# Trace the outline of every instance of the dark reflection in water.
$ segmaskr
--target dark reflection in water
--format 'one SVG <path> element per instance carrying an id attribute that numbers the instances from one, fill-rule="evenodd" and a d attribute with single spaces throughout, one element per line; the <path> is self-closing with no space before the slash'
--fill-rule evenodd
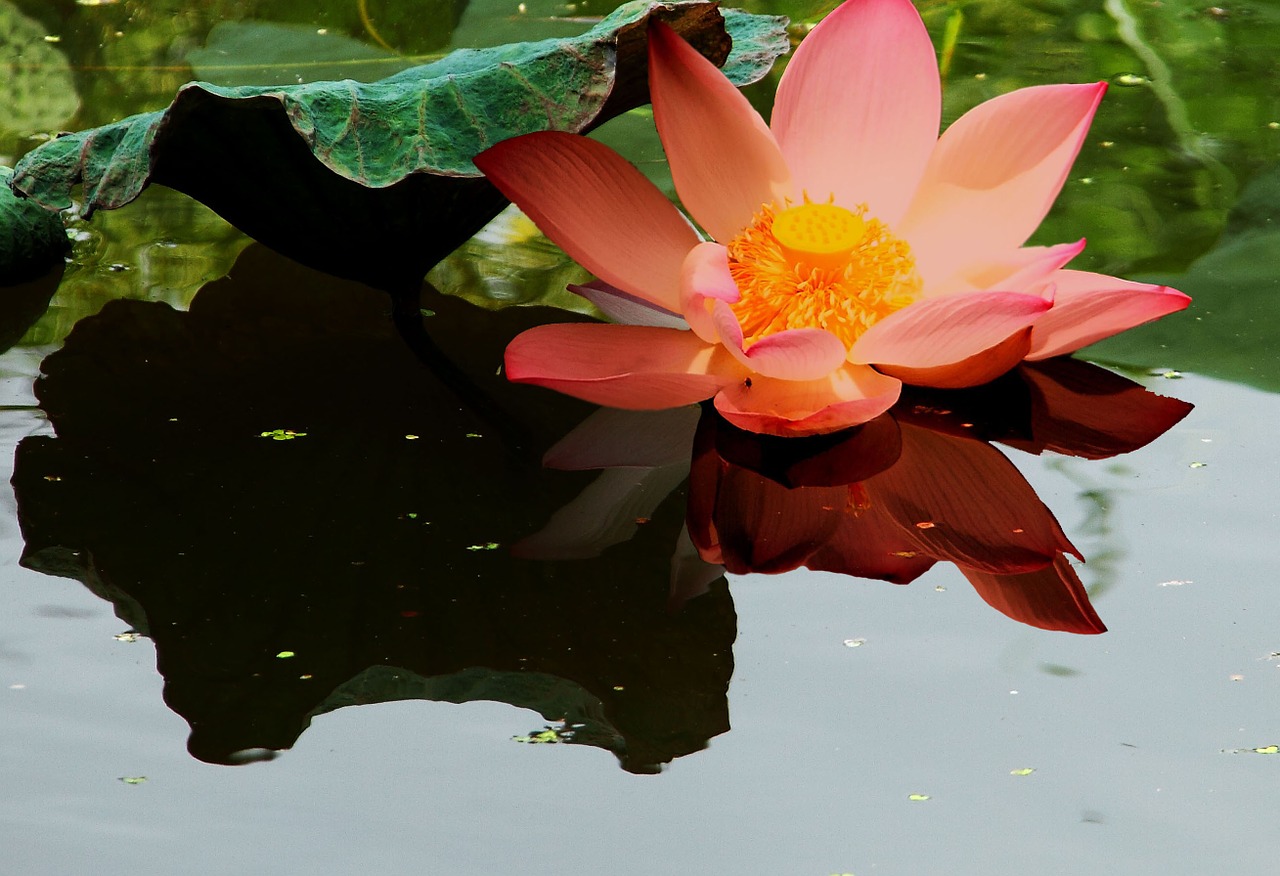
<path id="1" fill-rule="evenodd" d="M 689 504 L 689 530 L 703 558 L 735 572 L 779 572 L 799 566 L 902 583 L 913 581 L 940 560 L 954 563 L 988 604 L 1017 621 L 1041 628 L 1079 633 L 1106 631 L 1067 556 L 1084 559 L 1015 466 L 990 443 L 992 439 L 1036 453 L 1047 450 L 1096 460 L 1139 448 L 1162 434 L 1189 412 L 1187 403 L 1158 396 L 1125 379 L 1084 362 L 1061 360 L 1022 367 L 985 387 L 963 392 L 909 392 L 892 411 L 861 429 L 831 437 L 795 440 L 762 438 L 739 431 L 710 411 L 702 419 L 695 442 Z"/>
<path id="2" fill-rule="evenodd" d="M 202 289 L 188 314 L 152 302 L 118 301 L 76 326 L 64 349 L 46 359 L 36 391 L 58 434 L 21 442 L 14 479 L 25 543 L 24 565 L 77 580 L 113 603 L 122 619 L 154 640 L 167 704 L 191 724 L 190 751 L 203 761 L 236 762 L 244 749 L 288 749 L 315 715 L 340 706 L 416 697 L 456 702 L 487 699 L 523 705 L 564 726 L 556 737 L 614 750 L 625 769 L 642 772 L 694 750 L 728 728 L 726 697 L 737 621 L 723 580 L 685 613 L 666 611 L 674 545 L 683 523 L 683 497 L 672 495 L 630 541 L 603 558 L 560 564 L 513 558 L 507 546 L 536 527 L 589 480 L 542 469 L 541 451 L 585 416 L 587 405 L 507 384 L 497 371 L 505 341 L 540 317 L 530 309 L 488 314 L 458 300 L 432 299 L 430 323 L 443 353 L 460 364 L 486 402 L 472 406 L 420 364 L 391 328 L 385 295 L 304 270 L 256 246 L 245 253 L 230 277 Z"/>
<path id="3" fill-rule="evenodd" d="M 446 701 L 497 700 L 536 710 L 551 724 L 527 739 L 596 745 L 613 751 L 625 769 L 649 773 L 725 731 L 736 617 L 721 572 L 778 571 L 801 566 L 906 583 L 940 560 L 957 563 L 984 599 L 1016 620 L 1051 629 L 1100 633 L 1102 625 L 1066 555 L 1079 555 L 1024 479 L 990 442 L 1099 459 L 1141 447 L 1183 417 L 1190 408 L 1088 364 L 1057 362 L 1025 368 L 977 391 L 914 394 L 883 418 L 855 430 L 808 440 L 751 436 L 696 408 L 650 414 L 596 410 L 556 394 L 506 383 L 498 370 L 506 340 L 538 321 L 572 317 L 531 308 L 484 313 L 461 301 L 432 294 L 426 324 L 434 341 L 397 339 L 383 294 L 315 273 L 251 246 L 228 277 L 203 289 L 187 314 L 159 304 L 120 300 L 77 325 L 63 349 L 46 360 L 36 389 L 58 435 L 21 442 L 14 476 L 28 568 L 74 578 L 113 603 L 118 616 L 154 640 L 167 704 L 189 722 L 191 754 L 218 764 L 245 762 L 291 746 L 314 716 L 343 706 L 410 698 Z"/>

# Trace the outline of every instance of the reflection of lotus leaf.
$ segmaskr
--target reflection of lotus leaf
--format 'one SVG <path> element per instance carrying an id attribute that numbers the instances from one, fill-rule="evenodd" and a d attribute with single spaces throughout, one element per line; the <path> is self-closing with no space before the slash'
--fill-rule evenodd
<path id="1" fill-rule="evenodd" d="M 113 604 L 119 617 L 154 640 L 167 704 L 191 724 L 190 752 L 206 761 L 237 764 L 248 750 L 288 749 L 316 715 L 347 705 L 413 697 L 445 701 L 492 699 L 527 707 L 574 730 L 571 741 L 613 750 L 627 769 L 645 773 L 725 732 L 735 618 L 723 583 L 673 616 L 666 610 L 673 546 L 684 522 L 682 496 L 665 503 L 630 541 L 599 557 L 557 564 L 514 557 L 507 547 L 536 528 L 590 479 L 542 469 L 541 452 L 583 416 L 587 406 L 509 384 L 496 372 L 506 340 L 547 313 L 524 307 L 488 314 L 454 298 L 431 297 L 440 348 L 436 372 L 425 367 L 394 334 L 381 294 L 293 266 L 256 245 L 245 251 L 228 277 L 203 288 L 186 314 L 152 302 L 118 301 L 78 324 L 61 350 L 45 360 L 37 393 L 58 435 L 23 441 L 14 474 L 28 567 L 77 579 Z"/>
<path id="2" fill-rule="evenodd" d="M 79 110 L 79 100 L 68 61 L 62 53 L 45 41 L 46 31 L 40 24 L 24 16 L 11 3 L 0 0 L 0 131 L 23 133 L 57 130 Z"/>

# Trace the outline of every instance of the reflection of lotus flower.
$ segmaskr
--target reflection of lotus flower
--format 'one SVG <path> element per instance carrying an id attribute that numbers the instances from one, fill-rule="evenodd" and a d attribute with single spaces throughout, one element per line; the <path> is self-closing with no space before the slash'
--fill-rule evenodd
<path id="1" fill-rule="evenodd" d="M 800 566 L 907 584 L 940 560 L 954 562 L 986 602 L 1012 618 L 1039 628 L 1095 634 L 1105 630 L 1066 554 L 1082 558 L 1018 470 L 978 433 L 1003 433 L 1005 441 L 1037 452 L 1046 449 L 1096 459 L 1135 449 L 1158 437 L 1191 410 L 1186 403 L 1154 395 L 1129 381 L 1083 362 L 1027 367 L 983 392 L 952 394 L 945 408 L 917 398 L 846 436 L 785 442 L 742 433 L 717 418 L 703 418 L 696 444 L 690 490 L 689 532 L 705 561 L 723 564 L 729 572 L 780 572 Z M 997 413 L 994 419 L 983 416 L 983 408 Z M 1025 393 L 1025 407 L 1015 399 Z"/>
<path id="2" fill-rule="evenodd" d="M 712 240 L 705 240 L 653 186 L 612 150 L 581 136 L 546 132 L 502 142 L 477 158 L 476 164 L 555 241 L 602 280 L 585 291 L 607 313 L 638 325 L 546 325 L 520 335 L 507 350 L 507 375 L 603 404 L 634 409 L 668 408 L 713 397 L 720 414 L 742 429 L 776 435 L 820 434 L 867 421 L 891 407 L 906 383 L 938 387 L 972 386 L 988 381 L 1023 359 L 1046 359 L 1187 306 L 1188 298 L 1175 290 L 1062 268 L 1083 249 L 1083 241 L 1048 247 L 1023 247 L 1055 198 L 1084 138 L 1105 83 L 1031 87 L 996 98 L 967 113 L 937 140 L 941 91 L 931 43 L 910 0 L 847 0 L 806 37 L 781 78 L 771 128 L 715 68 L 661 23 L 650 27 L 650 86 L 656 121 L 682 202 Z"/>
<path id="3" fill-rule="evenodd" d="M 1066 555 L 1081 556 L 1018 470 L 989 441 L 996 440 L 1037 454 L 1045 450 L 1097 460 L 1138 449 L 1165 432 L 1191 409 L 1186 403 L 1152 394 L 1131 381 L 1084 362 L 1059 360 L 1020 368 L 987 386 L 962 392 L 913 390 L 888 414 L 840 434 L 786 439 L 740 431 L 709 410 L 695 426 L 688 410 L 645 415 L 619 411 L 599 411 L 557 445 L 544 461 L 553 468 L 604 469 L 600 480 L 519 547 L 535 556 L 591 556 L 631 536 L 636 517 L 663 500 L 655 490 L 694 448 L 688 500 L 688 543 L 682 539 L 673 562 L 672 601 L 680 604 L 704 589 L 694 556 L 735 573 L 787 571 L 801 566 L 907 584 L 941 560 L 956 563 L 984 600 L 1013 619 L 1041 628 L 1093 634 L 1104 629 Z"/>

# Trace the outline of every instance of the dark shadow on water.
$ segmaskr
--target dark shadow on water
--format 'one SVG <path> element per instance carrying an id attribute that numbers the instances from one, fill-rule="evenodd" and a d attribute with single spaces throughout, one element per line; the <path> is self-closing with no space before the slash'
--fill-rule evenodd
<path id="1" fill-rule="evenodd" d="M 515 333 L 547 317 L 534 308 L 487 313 L 435 294 L 427 304 L 438 355 L 457 365 L 482 403 L 472 407 L 454 379 L 441 380 L 397 338 L 384 294 L 299 267 L 260 247 L 251 247 L 228 277 L 203 288 L 186 314 L 160 304 L 119 300 L 77 326 L 62 350 L 46 359 L 36 391 L 58 434 L 21 442 L 14 476 L 28 568 L 75 578 L 112 603 L 122 619 L 154 640 L 167 704 L 189 722 L 191 754 L 213 763 L 242 762 L 245 750 L 290 748 L 315 715 L 343 706 L 412 698 L 448 701 L 499 700 L 535 710 L 555 729 L 530 738 L 593 744 L 613 751 L 627 770 L 649 773 L 728 729 L 726 697 L 737 620 L 723 579 L 676 615 L 666 611 L 674 547 L 684 521 L 683 495 L 673 494 L 631 540 L 593 558 L 557 563 L 515 558 L 507 549 L 580 491 L 591 477 L 546 471 L 539 465 L 543 450 L 585 416 L 589 406 L 553 394 L 510 385 L 498 372 L 504 345 Z"/>

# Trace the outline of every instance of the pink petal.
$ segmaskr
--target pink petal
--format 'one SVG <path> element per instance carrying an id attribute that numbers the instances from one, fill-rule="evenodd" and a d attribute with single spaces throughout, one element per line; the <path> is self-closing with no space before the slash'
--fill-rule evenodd
<path id="1" fill-rule="evenodd" d="M 1042 289 L 1047 278 L 1077 256 L 1085 247 L 1085 239 L 1076 242 L 1045 247 L 1022 247 L 1003 257 L 988 258 L 976 264 L 966 265 L 949 279 L 925 288 L 924 296 L 937 297 L 959 291 L 978 291 L 997 290 L 1035 293 Z"/>
<path id="2" fill-rule="evenodd" d="M 740 298 L 740 293 L 729 271 L 727 250 L 723 245 L 712 242 L 704 242 L 690 250 L 683 263 L 680 281 L 681 312 L 695 333 L 709 343 L 718 343 L 720 337 L 713 314 L 714 301 L 736 302 Z"/>
<path id="3" fill-rule="evenodd" d="M 911 242 L 917 268 L 927 284 L 941 281 L 965 264 L 1020 247 L 1038 226 L 1060 190 L 1083 141 L 1107 84 L 1036 86 L 1012 92 L 983 103 L 960 118 L 941 136 L 915 196 L 897 233 Z"/>
<path id="4" fill-rule="evenodd" d="M 820 201 L 834 194 L 836 202 L 848 208 L 867 203 L 871 215 L 893 226 L 903 214 L 937 139 L 940 119 L 940 84 L 933 46 L 915 8 L 909 0 L 851 0 L 833 10 L 801 43 L 780 81 L 771 124 L 795 179 L 795 188 Z"/>
<path id="5" fill-rule="evenodd" d="M 1023 329 L 994 346 L 954 363 L 926 368 L 915 368 L 882 365 L 877 367 L 881 372 L 898 379 L 910 386 L 943 389 L 959 389 L 980 386 L 1004 375 L 1022 362 L 1030 350 L 1031 329 Z"/>
<path id="6" fill-rule="evenodd" d="M 688 329 L 688 324 L 680 315 L 659 307 L 645 300 L 628 294 L 602 281 L 598 280 L 587 284 L 570 284 L 567 289 L 589 301 L 613 322 L 626 325 L 639 325 L 681 329 Z"/>
<path id="7" fill-rule="evenodd" d="M 1189 305 L 1191 299 L 1183 293 L 1170 287 L 1139 283 L 1088 272 L 1061 270 L 1051 276 L 1055 289 L 1055 302 L 1052 309 L 1035 324 L 1032 333 L 1032 346 L 1028 359 L 1039 360 L 1070 352 L 1133 327 L 1184 309 Z"/>
<path id="8" fill-rule="evenodd" d="M 850 361 L 883 365 L 896 365 L 911 368 L 929 368 L 957 363 L 990 349 L 1031 325 L 1051 307 L 1051 303 L 1038 295 L 1007 292 L 962 293 L 919 301 L 894 313 L 871 326 L 854 344 L 849 353 Z"/>
<path id="9" fill-rule="evenodd" d="M 648 410 L 683 406 L 709 398 L 724 386 L 742 380 L 743 369 L 722 347 L 709 345 L 690 332 L 652 327 L 599 324 L 568 323 L 537 326 L 518 335 L 506 348 L 505 367 L 509 380 L 544 386 L 593 403 L 635 410 Z"/>
<path id="10" fill-rule="evenodd" d="M 664 24 L 654 21 L 649 28 L 649 83 L 655 122 L 669 161 L 675 186 L 686 209 L 713 238 L 727 243 L 750 223 L 755 213 L 767 202 L 780 202 L 791 194 L 790 174 L 770 130 L 744 96 L 710 62 Z"/>
<path id="11" fill-rule="evenodd" d="M 1006 616 L 1037 628 L 1081 634 L 1101 634 L 1106 628 L 1089 601 L 1088 595 L 1075 571 L 1065 557 L 1059 555 L 1052 564 L 1039 571 L 1013 575 L 998 575 L 971 569 L 961 569 L 983 600 Z"/>
<path id="12" fill-rule="evenodd" d="M 609 148 L 585 137 L 559 132 L 539 132 L 501 142 L 475 157 L 475 165 L 551 239 L 583 267 L 611 285 L 667 310 L 678 311 L 680 269 L 687 252 L 700 241 L 697 233 L 665 196 L 636 169 Z"/>
<path id="13" fill-rule="evenodd" d="M 716 299 L 712 315 L 721 342 L 730 353 L 754 373 L 767 377 L 793 381 L 819 380 L 844 365 L 847 352 L 842 341 L 824 329 L 794 329 L 781 331 L 763 338 L 744 350 L 741 327 L 736 316 L 725 302 Z"/>
<path id="14" fill-rule="evenodd" d="M 870 421 L 893 406 L 900 393 L 901 383 L 864 366 L 846 364 L 822 379 L 807 381 L 779 380 L 758 375 L 726 385 L 715 397 L 715 407 L 725 419 L 739 428 L 757 433 L 781 436 L 813 435 L 831 432 Z"/>

